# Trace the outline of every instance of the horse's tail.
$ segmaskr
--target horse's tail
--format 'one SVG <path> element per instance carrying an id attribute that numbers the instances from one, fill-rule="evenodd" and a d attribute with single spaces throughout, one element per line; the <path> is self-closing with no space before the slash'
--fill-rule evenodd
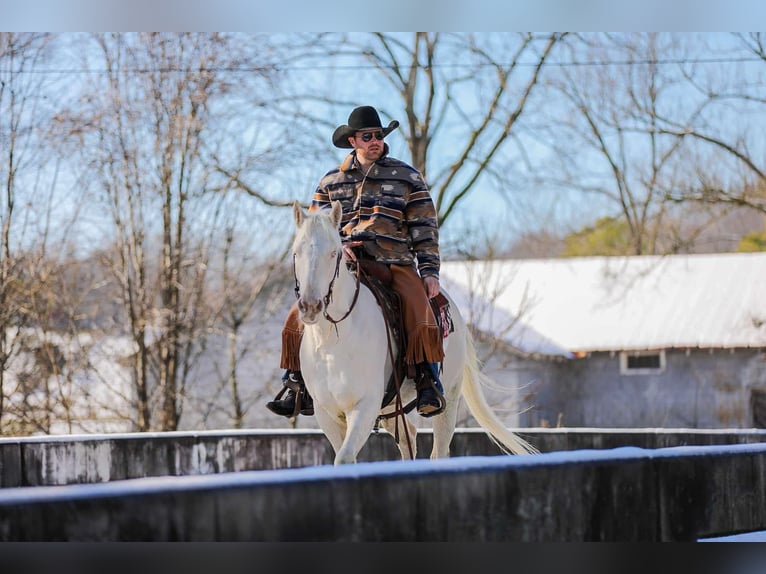
<path id="1" fill-rule="evenodd" d="M 462 394 L 472 415 L 488 434 L 493 441 L 507 454 L 527 454 L 539 452 L 536 448 L 514 433 L 508 430 L 488 404 L 481 388 L 481 384 L 492 384 L 491 379 L 481 371 L 471 332 L 466 326 L 465 333 L 466 337 L 466 353 L 463 377 Z"/>

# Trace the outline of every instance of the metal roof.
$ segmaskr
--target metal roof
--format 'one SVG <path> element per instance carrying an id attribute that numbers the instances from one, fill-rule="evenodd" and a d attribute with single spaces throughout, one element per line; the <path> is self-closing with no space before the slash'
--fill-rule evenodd
<path id="1" fill-rule="evenodd" d="M 501 338 L 524 353 L 569 356 L 577 352 L 667 349 L 672 348 L 699 349 L 766 348 L 766 253 L 571 258 L 563 259 L 442 262 L 441 281 L 465 316 L 479 329 Z"/>

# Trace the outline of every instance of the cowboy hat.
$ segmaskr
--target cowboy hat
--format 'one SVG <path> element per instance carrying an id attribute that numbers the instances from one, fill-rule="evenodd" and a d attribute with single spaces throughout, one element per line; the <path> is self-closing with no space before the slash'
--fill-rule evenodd
<path id="1" fill-rule="evenodd" d="M 352 145 L 348 143 L 348 138 L 354 135 L 358 131 L 380 128 L 384 137 L 399 126 L 399 122 L 395 120 L 391 121 L 387 127 L 383 129 L 378 113 L 374 107 L 370 106 L 362 106 L 354 109 L 349 116 L 348 123 L 340 126 L 334 131 L 332 138 L 333 143 L 336 147 L 343 148 L 352 148 Z"/>

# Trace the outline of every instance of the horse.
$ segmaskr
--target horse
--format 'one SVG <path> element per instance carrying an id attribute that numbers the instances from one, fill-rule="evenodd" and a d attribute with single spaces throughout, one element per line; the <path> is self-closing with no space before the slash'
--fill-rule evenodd
<path id="1" fill-rule="evenodd" d="M 389 416 L 397 407 L 393 403 L 381 408 L 385 389 L 393 368 L 385 320 L 373 294 L 342 261 L 344 252 L 339 230 L 342 214 L 340 202 L 333 202 L 331 208 L 306 213 L 296 200 L 292 205 L 296 232 L 292 248 L 299 314 L 304 326 L 300 350 L 301 370 L 306 387 L 313 398 L 316 421 L 335 451 L 334 465 L 353 463 L 376 425 L 394 436 L 403 460 L 415 458 L 416 425 L 407 416 Z M 491 439 L 507 454 L 526 454 L 538 452 L 533 446 L 506 428 L 488 404 L 480 385 L 490 380 L 480 369 L 472 336 L 463 318 L 448 295 L 444 293 L 450 305 L 454 330 L 445 340 L 441 380 L 447 405 L 444 412 L 432 417 L 433 437 L 432 459 L 449 457 L 449 448 L 455 429 L 460 397 L 464 399 L 471 413 Z M 415 388 L 408 378 L 400 387 L 402 405 L 415 398 Z"/>

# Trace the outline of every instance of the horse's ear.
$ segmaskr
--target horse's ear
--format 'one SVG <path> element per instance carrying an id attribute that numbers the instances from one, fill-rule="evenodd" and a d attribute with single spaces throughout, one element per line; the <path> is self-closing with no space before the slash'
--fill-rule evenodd
<path id="1" fill-rule="evenodd" d="M 335 227 L 339 229 L 342 216 L 342 206 L 340 201 L 333 201 L 332 204 L 331 219 Z"/>
<path id="2" fill-rule="evenodd" d="M 295 223 L 297 227 L 300 227 L 305 219 L 305 214 L 299 203 L 295 200 L 293 203 L 293 214 Z"/>

